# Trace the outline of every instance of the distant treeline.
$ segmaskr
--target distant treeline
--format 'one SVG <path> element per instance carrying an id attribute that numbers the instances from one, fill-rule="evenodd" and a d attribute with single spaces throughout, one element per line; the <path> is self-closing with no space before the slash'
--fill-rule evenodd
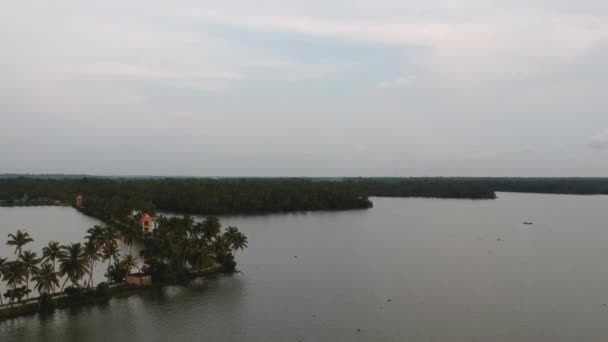
<path id="1" fill-rule="evenodd" d="M 193 214 L 215 215 L 222 214 L 240 214 L 324 210 L 336 210 L 368 208 L 372 205 L 367 196 L 354 188 L 341 183 L 328 181 L 320 182 L 303 179 L 144 179 L 123 180 L 90 178 L 58 180 L 52 179 L 14 178 L 0 180 L 0 198 L 6 206 L 27 194 L 30 199 L 41 198 L 50 198 L 73 204 L 76 194 L 82 194 L 84 198 L 84 213 L 106 220 L 115 219 L 119 220 L 129 214 L 134 209 L 152 213 L 159 211 Z"/>
<path id="2" fill-rule="evenodd" d="M 443 198 L 484 199 L 496 199 L 495 190 L 488 182 L 477 179 L 459 178 L 345 178 L 341 182 L 346 186 L 369 196 L 388 197 L 420 197 Z"/>
<path id="3" fill-rule="evenodd" d="M 156 211 L 211 215 L 322 210 L 336 210 L 366 208 L 372 206 L 367 196 L 461 198 L 472 199 L 492 199 L 496 197 L 495 192 L 521 192 L 567 194 L 608 194 L 608 178 L 389 178 L 170 178 L 98 178 L 90 177 L 58 179 L 44 179 L 32 177 L 8 177 L 0 180 L 0 205 L 18 204 L 26 193 L 32 202 L 38 199 L 55 199 L 72 204 L 77 193 L 85 197 L 85 213 L 105 219 L 125 217 L 134 209 L 152 213 Z"/>

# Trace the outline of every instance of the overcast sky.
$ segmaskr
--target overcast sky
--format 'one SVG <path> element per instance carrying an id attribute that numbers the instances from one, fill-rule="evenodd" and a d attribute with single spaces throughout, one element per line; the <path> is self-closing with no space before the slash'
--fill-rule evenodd
<path id="1" fill-rule="evenodd" d="M 122 175 L 278 176 L 608 176 L 608 2 L 601 0 L 460 0 L 319 0 L 153 1 L 39 1 L 19 0 L 0 3 L 0 173 L 76 173 Z"/>

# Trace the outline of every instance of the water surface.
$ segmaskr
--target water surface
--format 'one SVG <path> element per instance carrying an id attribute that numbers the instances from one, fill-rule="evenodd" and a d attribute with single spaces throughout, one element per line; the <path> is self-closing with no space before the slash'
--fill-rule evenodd
<path id="1" fill-rule="evenodd" d="M 224 225 L 236 225 L 249 236 L 249 249 L 236 254 L 242 274 L 209 279 L 201 286 L 191 288 L 173 287 L 113 299 L 106 305 L 58 311 L 49 317 L 24 317 L 0 323 L 1 341 L 185 341 L 198 340 L 221 341 L 596 341 L 608 339 L 608 206 L 608 196 L 582 196 L 515 194 L 501 193 L 495 201 L 373 198 L 375 208 L 368 210 L 222 218 Z M 18 209 L 23 219 L 37 217 L 42 222 L 61 221 L 63 226 L 90 226 L 91 220 L 71 213 L 49 213 L 53 208 Z M 14 230 L 19 219 L 7 220 L 3 210 L 0 215 L 0 230 Z M 49 224 L 27 229 L 45 230 Z M 522 225 L 523 221 L 533 221 L 533 226 Z"/>

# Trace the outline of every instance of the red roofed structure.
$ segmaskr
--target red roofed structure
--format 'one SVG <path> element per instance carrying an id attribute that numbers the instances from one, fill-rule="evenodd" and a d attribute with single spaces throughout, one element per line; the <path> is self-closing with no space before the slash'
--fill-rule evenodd
<path id="1" fill-rule="evenodd" d="M 82 208 L 83 206 L 83 198 L 81 194 L 79 194 L 76 198 L 76 207 L 78 208 Z"/>
<path id="2" fill-rule="evenodd" d="M 143 232 L 144 234 L 151 233 L 155 228 L 155 222 L 154 218 L 147 214 L 144 214 L 140 219 L 140 224 L 141 222 Z"/>

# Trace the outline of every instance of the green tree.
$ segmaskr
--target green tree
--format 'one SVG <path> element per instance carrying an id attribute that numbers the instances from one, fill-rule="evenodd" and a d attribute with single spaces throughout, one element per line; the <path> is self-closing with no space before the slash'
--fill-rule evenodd
<path id="1" fill-rule="evenodd" d="M 60 259 L 63 255 L 64 257 L 65 252 L 61 247 L 59 243 L 55 241 L 50 241 L 47 246 L 46 246 L 42 249 L 43 261 L 44 262 L 51 261 L 53 266 L 53 269 L 56 270 L 56 260 Z"/>
<path id="2" fill-rule="evenodd" d="M 218 218 L 214 216 L 209 216 L 204 220 L 203 225 L 203 234 L 204 238 L 208 241 L 210 241 L 221 233 L 221 226 L 220 222 Z"/>
<path id="3" fill-rule="evenodd" d="M 23 252 L 19 259 L 23 266 L 25 270 L 26 290 L 26 298 L 29 299 L 29 281 L 31 276 L 36 274 L 38 270 L 38 264 L 40 263 L 40 259 L 37 258 L 37 254 L 28 250 L 28 251 Z"/>
<path id="4" fill-rule="evenodd" d="M 96 248 L 97 252 L 100 252 L 102 247 L 105 242 L 106 234 L 107 236 L 106 231 L 104 227 L 97 225 L 93 227 L 88 229 L 86 239 L 91 242 L 94 243 Z"/>
<path id="5" fill-rule="evenodd" d="M 61 277 L 66 276 L 66 279 L 62 286 L 62 292 L 68 280 L 77 287 L 80 287 L 78 282 L 88 271 L 87 267 L 88 263 L 85 254 L 85 250 L 81 243 L 72 243 L 67 246 L 62 246 L 66 254 L 60 258 L 59 273 Z"/>
<path id="6" fill-rule="evenodd" d="M 130 255 L 125 255 L 121 261 L 121 266 L 127 275 L 131 273 L 131 268 L 136 268 L 139 272 L 139 264 L 137 259 L 131 255 L 129 254 Z"/>
<path id="7" fill-rule="evenodd" d="M 25 280 L 25 275 L 26 273 L 25 268 L 20 262 L 16 261 L 7 264 L 4 269 L 3 274 L 3 280 L 7 282 L 7 285 L 10 289 L 10 302 L 11 308 L 13 305 L 14 296 L 17 285 L 21 285 Z"/>
<path id="8" fill-rule="evenodd" d="M 107 273 L 109 273 L 112 262 L 114 260 L 120 256 L 120 250 L 117 245 L 115 241 L 113 241 L 113 242 L 105 244 L 102 251 L 102 257 L 104 261 L 108 259 L 108 266 Z"/>
<path id="9" fill-rule="evenodd" d="M 47 294 L 54 292 L 56 287 L 59 287 L 59 280 L 58 275 L 53 265 L 47 262 L 41 265 L 40 269 L 32 279 L 36 282 L 35 289 L 38 291 L 42 299 L 42 295 Z"/>
<path id="10" fill-rule="evenodd" d="M 84 257 L 88 264 L 88 272 L 89 276 L 88 287 L 93 286 L 93 278 L 94 268 L 96 263 L 100 258 L 100 254 L 97 250 L 96 243 L 90 240 L 84 243 Z"/>
<path id="11" fill-rule="evenodd" d="M 121 230 L 122 240 L 128 247 L 129 245 L 129 255 L 132 255 L 132 247 L 135 242 L 141 239 L 143 235 L 142 232 L 141 228 L 139 226 L 129 225 L 125 225 Z"/>
<path id="12" fill-rule="evenodd" d="M 248 240 L 246 236 L 242 233 L 237 231 L 230 239 L 231 239 L 231 246 L 235 253 L 235 255 L 237 250 L 243 250 L 248 247 Z"/>
<path id="13" fill-rule="evenodd" d="M 5 258 L 0 258 L 0 279 L 1 279 L 4 273 L 5 264 L 7 259 Z M 0 306 L 4 305 L 3 304 L 2 300 L 2 296 L 0 296 Z"/>
<path id="14" fill-rule="evenodd" d="M 15 248 L 15 255 L 16 253 L 18 258 L 21 256 L 22 252 L 22 248 L 27 244 L 34 241 L 27 232 L 19 230 L 17 230 L 16 234 L 8 234 L 9 239 L 6 244 Z"/>

